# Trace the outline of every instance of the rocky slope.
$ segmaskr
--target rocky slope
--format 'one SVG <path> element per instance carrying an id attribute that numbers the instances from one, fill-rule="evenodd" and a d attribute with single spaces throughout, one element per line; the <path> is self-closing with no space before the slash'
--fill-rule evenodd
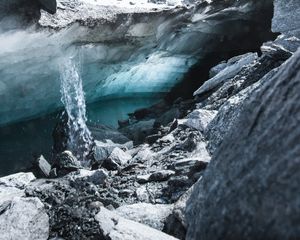
<path id="1" fill-rule="evenodd" d="M 71 152 L 62 150 L 53 162 L 42 157 L 38 158 L 33 173 L 20 173 L 0 179 L 0 233 L 0 239 L 56 239 L 249 239 L 298 239 L 300 235 L 299 202 L 298 186 L 299 182 L 299 123 L 300 53 L 298 49 L 300 45 L 300 21 L 298 13 L 300 6 L 297 0 L 274 0 L 275 9 L 272 24 L 273 31 L 282 33 L 275 40 L 264 43 L 261 47 L 261 54 L 251 53 L 236 56 L 213 67 L 210 72 L 210 78 L 194 93 L 194 97 L 188 100 L 178 99 L 171 104 L 161 103 L 147 109 L 142 109 L 133 113 L 127 121 L 121 121 L 119 131 L 105 130 L 90 129 L 96 139 L 92 152 L 92 164 L 90 169 L 83 168 Z M 20 211 L 24 217 L 19 218 Z"/>

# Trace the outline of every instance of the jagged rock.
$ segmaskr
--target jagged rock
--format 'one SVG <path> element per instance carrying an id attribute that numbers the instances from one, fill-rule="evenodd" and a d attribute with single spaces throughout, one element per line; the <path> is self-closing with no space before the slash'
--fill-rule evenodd
<path id="1" fill-rule="evenodd" d="M 157 230 L 144 225 L 121 217 L 115 213 L 108 210 L 102 207 L 99 212 L 96 216 L 95 219 L 99 222 L 99 226 L 101 230 L 104 237 L 111 240 L 117 240 L 124 239 L 128 240 L 132 239 L 139 240 L 154 240 L 152 239 L 168 240 L 177 239 Z"/>
<path id="2" fill-rule="evenodd" d="M 25 173 L 22 172 L 14 174 L 4 177 L 0 178 L 0 186 L 9 187 L 13 187 L 21 189 L 24 189 L 28 184 L 36 179 L 36 177 L 31 173 Z"/>
<path id="3" fill-rule="evenodd" d="M 114 161 L 121 166 L 126 165 L 132 158 L 130 154 L 129 156 L 129 154 L 125 152 L 121 149 L 117 147 L 112 151 L 112 152 L 109 157 L 112 161 Z"/>
<path id="4" fill-rule="evenodd" d="M 65 175 L 73 171 L 75 171 L 81 168 L 82 168 L 80 163 L 74 155 L 69 151 L 64 151 L 56 157 L 55 161 L 52 167 L 57 169 L 56 170 L 58 175 L 61 176 Z"/>
<path id="5" fill-rule="evenodd" d="M 66 176 L 74 181 L 79 180 L 83 182 L 90 182 L 97 185 L 102 184 L 103 184 L 108 176 L 108 174 L 105 170 L 101 169 L 96 170 L 92 171 L 87 170 L 83 169 L 80 169 L 76 172 L 74 172 Z"/>
<path id="6" fill-rule="evenodd" d="M 300 235 L 300 228 L 299 195 L 297 191 L 300 180 L 299 158 L 300 154 L 299 142 L 300 96 L 300 51 L 296 52 L 292 58 L 282 65 L 277 73 L 258 91 L 247 101 L 234 128 L 230 131 L 217 151 L 205 172 L 201 181 L 197 183 L 187 205 L 188 234 L 187 239 L 281 239 L 297 239 Z"/>
<path id="7" fill-rule="evenodd" d="M 208 161 L 202 161 L 198 159 L 192 158 L 188 159 L 186 159 L 178 160 L 173 163 L 173 167 L 176 172 L 176 174 L 185 174 L 191 177 L 196 173 L 204 170 L 206 167 L 208 163 Z"/>
<path id="8" fill-rule="evenodd" d="M 4 209 L 2 203 L 0 206 L 1 211 L 0 218 L 0 239 L 2 240 L 13 239 L 39 240 L 47 240 L 49 236 L 49 218 L 45 211 L 44 206 L 41 201 L 37 198 L 29 198 L 16 197 L 5 203 Z"/>
<path id="9" fill-rule="evenodd" d="M 162 231 L 166 222 L 167 217 L 171 214 L 173 209 L 173 205 L 162 204 L 158 204 L 140 203 L 136 203 L 138 204 L 126 205 L 122 206 L 118 208 L 117 208 L 115 212 L 122 217 L 137 222 L 144 224 L 158 230 Z"/>
<path id="10" fill-rule="evenodd" d="M 199 109 L 197 109 L 192 112 L 184 119 L 177 120 L 179 125 L 184 125 L 189 127 L 194 128 L 202 132 L 204 132 L 206 129 L 209 123 L 213 120 L 217 113 L 217 111 L 211 110 Z"/>
<path id="11" fill-rule="evenodd" d="M 31 173 L 16 173 L 18 174 L 14 174 L 4 177 L 0 178 L 0 204 L 4 203 L 4 202 L 12 200 L 15 197 L 21 197 L 25 195 L 24 190 L 30 183 L 36 179 L 34 175 Z"/>
<path id="12" fill-rule="evenodd" d="M 119 144 L 115 143 L 110 140 L 106 140 L 106 142 L 96 141 L 95 140 L 95 145 L 93 151 L 94 158 L 96 162 L 96 163 L 101 165 L 102 162 L 109 157 L 115 148 L 125 149 L 129 149 L 133 147 L 133 143 L 132 142 L 128 142 L 123 144 Z"/>
<path id="13" fill-rule="evenodd" d="M 51 170 L 51 166 L 48 162 L 44 157 L 42 154 L 36 161 L 37 168 L 38 174 L 42 176 L 43 177 L 49 177 L 50 175 Z"/>
<path id="14" fill-rule="evenodd" d="M 257 58 L 258 57 L 256 53 L 248 53 L 244 55 L 239 57 L 238 61 L 234 62 L 236 58 L 232 60 L 235 64 L 229 64 L 221 71 L 215 76 L 207 81 L 196 91 L 195 90 L 194 96 L 202 94 L 215 89 L 217 88 L 229 79 L 233 78 L 236 74 L 242 70 L 242 68 L 255 62 Z"/>

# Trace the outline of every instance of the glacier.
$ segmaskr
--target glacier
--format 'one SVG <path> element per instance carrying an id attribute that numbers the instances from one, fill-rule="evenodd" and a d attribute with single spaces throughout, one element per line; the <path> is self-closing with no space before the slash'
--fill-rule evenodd
<path id="1" fill-rule="evenodd" d="M 262 35 L 268 27 L 262 24 L 258 18 L 271 1 L 228 1 L 224 2 L 216 1 L 166 1 L 160 4 L 146 1 L 101 1 L 79 0 L 57 0 L 57 11 L 53 16 L 42 9 L 36 22 L 25 26 L 16 20 L 16 13 L 0 17 L 0 97 L 1 101 L 0 116 L 0 125 L 31 119 L 56 111 L 62 107 L 60 99 L 60 67 L 64 58 L 79 55 L 82 63 L 81 74 L 87 103 L 92 103 L 103 99 L 135 96 L 146 93 L 154 95 L 168 92 L 185 77 L 186 73 L 196 64 L 205 63 L 211 54 L 216 54 L 222 57 L 231 52 L 252 50 L 257 41 L 261 41 L 266 37 Z M 249 34 L 254 28 L 258 34 L 254 42 Z M 238 44 L 230 44 L 235 40 L 245 36 L 250 36 Z"/>

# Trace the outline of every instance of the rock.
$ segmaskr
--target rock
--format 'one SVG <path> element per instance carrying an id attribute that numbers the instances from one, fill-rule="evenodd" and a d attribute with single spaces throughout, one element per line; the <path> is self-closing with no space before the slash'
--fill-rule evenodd
<path id="1" fill-rule="evenodd" d="M 16 173 L 18 174 L 14 174 L 4 177 L 0 178 L 0 204 L 10 201 L 15 197 L 21 197 L 25 195 L 24 190 L 30 183 L 36 179 L 34 175 L 31 173 Z"/>
<path id="2" fill-rule="evenodd" d="M 194 96 L 202 94 L 217 88 L 218 87 L 224 83 L 224 82 L 233 77 L 239 72 L 243 69 L 242 68 L 255 62 L 257 58 L 258 57 L 256 53 L 248 53 L 238 58 L 240 59 L 233 64 L 228 66 L 221 71 L 215 76 L 207 81 L 196 91 L 195 90 Z"/>
<path id="3" fill-rule="evenodd" d="M 298 50 L 293 57 L 281 66 L 276 74 L 258 91 L 247 101 L 234 128 L 231 129 L 213 157 L 201 180 L 195 186 L 187 205 L 187 212 L 188 230 L 187 239 L 259 239 L 297 239 L 300 235 L 300 211 L 299 206 L 300 198 L 297 191 L 300 180 L 299 158 L 300 154 L 299 142 L 300 106 L 300 51 Z"/>
<path id="4" fill-rule="evenodd" d="M 18 189 L 23 189 L 30 183 L 36 179 L 36 177 L 31 173 L 25 173 L 22 172 L 14 174 L 4 177 L 0 178 L 0 186 L 11 187 L 20 188 Z"/>
<path id="5" fill-rule="evenodd" d="M 162 204 L 158 204 L 140 203 L 136 203 L 138 204 L 126 205 L 122 206 L 118 208 L 117 208 L 115 212 L 122 217 L 123 217 L 130 220 L 141 223 L 158 230 L 162 231 L 164 227 L 167 217 L 171 214 L 173 209 L 173 205 Z"/>
<path id="6" fill-rule="evenodd" d="M 171 176 L 175 175 L 175 172 L 171 170 L 159 170 L 161 171 L 157 171 L 151 174 L 149 178 L 149 181 L 156 181 L 161 182 L 159 181 L 164 181 L 168 180 Z"/>
<path id="7" fill-rule="evenodd" d="M 115 143 L 110 140 L 106 140 L 106 142 L 96 141 L 95 140 L 95 145 L 93 151 L 94 158 L 96 163 L 101 165 L 102 162 L 109 157 L 115 148 L 125 149 L 129 149 L 133 147 L 133 143 L 132 142 L 128 142 L 123 144 L 119 144 Z"/>
<path id="8" fill-rule="evenodd" d="M 300 9 L 300 5 L 298 0 L 275 0 L 274 3 L 274 16 L 272 22 L 272 31 L 275 32 L 285 33 L 294 35 L 300 37 L 300 25 L 299 27 L 300 18 L 299 13 Z"/>
<path id="9" fill-rule="evenodd" d="M 152 134 L 154 135 L 147 136 L 145 140 L 147 143 L 151 144 L 155 143 L 158 139 L 162 137 L 162 135 L 160 134 Z"/>
<path id="10" fill-rule="evenodd" d="M 138 144 L 143 142 L 147 136 L 155 133 L 153 128 L 155 121 L 154 119 L 149 119 L 151 120 L 145 120 L 134 123 L 126 127 L 119 129 L 122 133 L 134 142 L 134 144 Z"/>
<path id="11" fill-rule="evenodd" d="M 25 198 L 15 197 L 10 201 L 5 203 L 6 207 L 2 208 L 3 204 L 0 205 L 1 212 L 0 217 L 0 233 L 1 231 L 0 240 L 15 239 L 40 240 L 47 240 L 49 236 L 49 218 L 44 209 L 44 206 L 38 198 Z"/>
<path id="12" fill-rule="evenodd" d="M 186 191 L 178 200 L 174 205 L 174 207 L 172 213 L 168 218 L 165 225 L 164 232 L 183 240 L 185 239 L 187 227 L 187 221 L 185 211 L 186 213 L 186 208 L 187 202 L 190 197 L 193 190 L 193 186 Z"/>
<path id="13" fill-rule="evenodd" d="M 194 128 L 202 132 L 204 132 L 206 129 L 209 123 L 213 120 L 217 113 L 217 111 L 211 110 L 199 109 L 197 109 L 192 112 L 184 119 L 177 120 L 179 125 L 184 125 L 189 127 Z"/>
<path id="14" fill-rule="evenodd" d="M 121 166 L 128 164 L 131 159 L 132 159 L 131 155 L 128 154 L 118 147 L 116 147 L 112 152 L 109 157 L 112 161 L 114 161 Z"/>
<path id="15" fill-rule="evenodd" d="M 38 175 L 41 175 L 43 177 L 49 177 L 50 175 L 51 170 L 51 166 L 48 162 L 44 157 L 42 154 L 36 161 L 38 173 Z"/>
<path id="16" fill-rule="evenodd" d="M 238 120 L 243 108 L 244 102 L 252 96 L 254 92 L 260 89 L 266 79 L 275 74 L 277 70 L 274 70 L 269 73 L 262 79 L 258 82 L 241 91 L 241 92 L 233 96 L 226 101 L 221 107 L 218 112 L 216 116 L 208 126 L 205 132 L 205 135 L 208 141 L 208 145 L 207 148 L 212 155 L 218 147 L 219 147 L 223 140 L 226 135 L 230 129 L 236 125 L 236 121 Z"/>
<path id="17" fill-rule="evenodd" d="M 186 174 L 192 177 L 195 172 L 199 172 L 205 169 L 208 163 L 207 161 L 202 161 L 198 159 L 192 158 L 188 159 L 186 159 L 178 160 L 173 163 L 173 167 L 177 174 Z"/>
<path id="18" fill-rule="evenodd" d="M 159 117 L 156 119 L 154 124 L 157 125 L 161 125 L 165 126 L 171 122 L 175 119 L 176 119 L 180 118 L 181 114 L 180 115 L 180 111 L 179 109 L 175 107 L 176 108 L 171 108 L 171 109 L 164 113 Z"/>
<path id="19" fill-rule="evenodd" d="M 136 178 L 138 183 L 142 183 L 140 184 L 146 183 L 150 181 L 150 178 L 151 174 L 148 174 L 144 175 L 138 175 Z"/>
<path id="20" fill-rule="evenodd" d="M 79 169 L 77 172 L 73 172 L 67 176 L 69 178 L 73 180 L 73 181 L 78 180 L 82 181 L 83 182 L 90 182 L 94 184 L 99 185 L 104 183 L 108 176 L 108 174 L 105 170 L 101 169 L 96 170 L 92 171 L 87 170 L 83 169 Z"/>
<path id="21" fill-rule="evenodd" d="M 106 209 L 102 207 L 100 211 L 96 216 L 95 219 L 99 222 L 99 226 L 102 231 L 103 237 L 107 238 L 111 240 L 129 240 L 133 239 L 138 240 L 154 240 L 152 239 L 166 240 L 177 239 L 168 235 L 157 230 L 136 222 L 121 217 L 115 213 Z"/>
<path id="22" fill-rule="evenodd" d="M 65 175 L 73 171 L 75 171 L 81 168 L 81 164 L 80 163 L 74 155 L 69 151 L 64 151 L 56 157 L 55 161 L 52 167 L 57 169 L 57 173 L 60 177 L 61 176 Z"/>

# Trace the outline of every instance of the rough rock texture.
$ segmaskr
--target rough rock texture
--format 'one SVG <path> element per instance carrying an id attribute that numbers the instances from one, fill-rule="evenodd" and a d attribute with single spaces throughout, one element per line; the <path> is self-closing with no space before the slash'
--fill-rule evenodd
<path id="1" fill-rule="evenodd" d="M 37 198 L 23 198 L 15 197 L 10 201 L 4 202 L 6 203 L 0 205 L 0 239 L 3 240 L 11 239 L 14 240 L 20 239 L 29 240 L 47 240 L 49 235 L 49 218 L 45 211 L 44 206 L 41 201 Z"/>
<path id="2" fill-rule="evenodd" d="M 173 205 L 159 204 L 153 205 L 155 204 L 143 203 L 136 203 L 138 204 L 126 205 L 122 206 L 116 209 L 116 213 L 123 217 L 149 226 L 158 230 L 163 230 L 164 227 L 166 223 L 167 218 L 171 214 L 173 209 Z"/>
<path id="3" fill-rule="evenodd" d="M 300 180 L 299 176 L 300 170 L 299 158 L 300 154 L 299 144 L 300 94 L 300 50 L 290 60 L 281 66 L 279 72 L 247 102 L 238 122 L 223 142 L 205 173 L 202 180 L 197 183 L 188 204 L 188 239 L 297 239 L 300 235 L 300 218 L 299 205 L 300 199 L 297 191 Z"/>
<path id="4" fill-rule="evenodd" d="M 272 21 L 272 31 L 276 32 L 285 33 L 290 35 L 294 35 L 298 37 L 300 37 L 300 24 L 299 26 L 300 18 L 300 14 L 299 16 L 300 8 L 299 1 L 297 0 L 274 0 L 274 17 Z"/>
<path id="5" fill-rule="evenodd" d="M 155 239 L 166 240 L 173 240 L 177 239 L 168 235 L 157 230 L 136 222 L 123 218 L 112 212 L 102 207 L 97 215 L 96 214 L 96 219 L 99 223 L 100 228 L 102 232 L 106 239 L 111 240 L 130 240 L 134 239 L 139 240 L 151 240 Z"/>

